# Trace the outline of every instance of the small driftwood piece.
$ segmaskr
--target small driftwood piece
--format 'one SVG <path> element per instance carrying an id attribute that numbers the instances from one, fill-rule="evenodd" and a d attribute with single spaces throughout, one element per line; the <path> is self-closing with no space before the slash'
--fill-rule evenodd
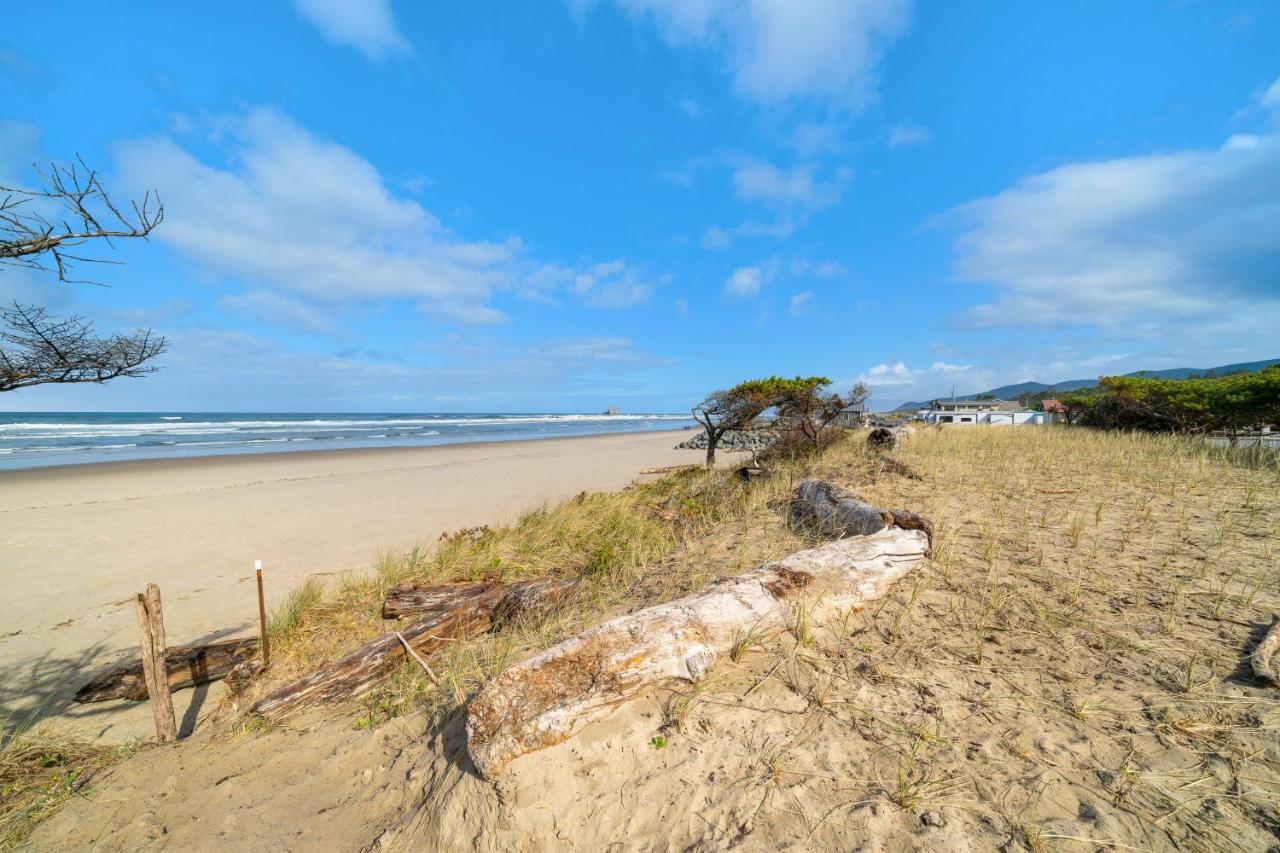
<path id="1" fill-rule="evenodd" d="M 879 473 L 897 476 L 901 476 L 908 479 L 920 481 L 923 478 L 912 468 L 892 457 L 886 454 L 882 454 L 878 457 Z"/>
<path id="2" fill-rule="evenodd" d="M 383 635 L 341 659 L 327 664 L 301 679 L 281 687 L 260 699 L 253 707 L 254 713 L 273 718 L 279 718 L 306 707 L 358 697 L 368 692 L 393 673 L 411 651 L 421 660 L 449 642 L 477 635 L 489 629 L 503 626 L 518 618 L 563 602 L 576 588 L 579 582 L 577 578 L 552 578 L 505 584 L 471 584 L 435 585 L 417 600 L 433 602 L 433 609 L 427 617 L 415 623 Z M 450 603 L 442 595 L 441 586 L 457 587 L 458 597 Z M 478 592 L 475 586 L 486 586 Z"/>
<path id="3" fill-rule="evenodd" d="M 1280 614 L 1273 615 L 1271 625 L 1253 651 L 1250 660 L 1253 671 L 1258 678 L 1268 680 L 1275 686 L 1280 687 Z"/>
<path id="4" fill-rule="evenodd" d="M 136 594 L 136 609 L 141 641 L 141 664 L 147 691 L 153 712 L 157 742 L 163 744 L 175 741 L 177 735 L 176 720 L 167 679 L 167 653 L 160 592 L 158 586 L 153 583 L 147 586 L 145 594 Z"/>
<path id="5" fill-rule="evenodd" d="M 175 691 L 222 679 L 238 664 L 256 656 L 259 645 L 257 637 L 219 641 L 202 645 L 168 648 L 164 657 L 169 691 Z M 91 703 L 119 699 L 138 701 L 146 700 L 149 696 L 141 659 L 119 667 L 88 683 L 75 694 L 74 701 L 81 703 Z"/>
<path id="6" fill-rule="evenodd" d="M 643 475 L 662 474 L 666 474 L 689 470 L 699 469 L 704 466 L 698 465 L 691 465 L 684 464 L 680 465 L 674 465 L 641 469 L 639 473 Z"/>
<path id="7" fill-rule="evenodd" d="M 814 530 L 824 536 L 836 538 L 867 535 L 892 527 L 924 531 L 931 549 L 933 533 L 932 523 L 922 516 L 902 509 L 884 509 L 870 505 L 847 490 L 825 481 L 815 480 L 803 480 L 788 513 L 788 521 L 795 528 Z"/>
<path id="8" fill-rule="evenodd" d="M 510 668 L 489 681 L 472 700 L 467 709 L 468 750 L 477 771 L 492 780 L 512 760 L 528 752 L 563 741 L 645 687 L 669 679 L 700 680 L 720 654 L 727 652 L 740 632 L 762 626 L 788 624 L 800 602 L 816 620 L 880 597 L 926 555 L 927 535 L 921 531 L 892 528 L 865 537 L 846 539 L 803 551 L 735 577 L 719 579 L 701 593 L 619 617 L 580 634 Z"/>

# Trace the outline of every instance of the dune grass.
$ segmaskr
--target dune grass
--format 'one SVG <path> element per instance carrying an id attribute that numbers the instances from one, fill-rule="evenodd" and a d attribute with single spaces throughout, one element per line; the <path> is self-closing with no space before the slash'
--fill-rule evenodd
<path id="1" fill-rule="evenodd" d="M 45 725 L 32 728 L 29 721 L 10 727 L 7 720 L 0 720 L 0 848 L 8 849 L 20 846 L 34 827 L 53 813 L 70 798 L 80 793 L 96 774 L 132 753 L 137 744 L 109 745 Z"/>

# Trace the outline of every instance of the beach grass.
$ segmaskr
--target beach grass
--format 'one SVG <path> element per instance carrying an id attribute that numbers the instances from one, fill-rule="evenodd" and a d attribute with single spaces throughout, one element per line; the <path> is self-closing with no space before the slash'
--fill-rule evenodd
<path id="1" fill-rule="evenodd" d="M 97 774 L 133 753 L 137 743 L 109 744 L 65 731 L 49 724 L 33 725 L 34 716 L 11 727 L 8 720 L 0 720 L 0 848 L 7 849 L 19 847 L 35 826 L 52 814 L 73 796 L 80 795 Z"/>

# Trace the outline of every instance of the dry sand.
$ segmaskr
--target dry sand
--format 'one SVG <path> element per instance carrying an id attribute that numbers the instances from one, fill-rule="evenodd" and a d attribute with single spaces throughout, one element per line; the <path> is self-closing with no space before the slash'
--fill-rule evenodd
<path id="1" fill-rule="evenodd" d="M 0 650 L 0 710 L 21 718 L 39 707 L 43 716 L 62 716 L 90 735 L 122 739 L 151 733 L 150 713 L 145 703 L 77 705 L 69 701 L 75 690 L 96 673 L 134 654 L 137 640 L 132 595 L 154 581 L 162 588 L 169 644 L 174 645 L 253 633 L 257 627 L 252 562 L 260 558 L 267 565 L 267 605 L 277 604 L 307 576 L 335 574 L 369 565 L 380 551 L 432 545 L 443 531 L 503 520 L 531 506 L 587 490 L 618 488 L 633 480 L 642 468 L 700 461 L 697 454 L 672 449 L 681 433 L 667 432 L 418 448 L 318 452 L 66 466 L 0 474 Z M 200 690 L 175 693 L 176 710 L 186 730 L 212 697 Z"/>

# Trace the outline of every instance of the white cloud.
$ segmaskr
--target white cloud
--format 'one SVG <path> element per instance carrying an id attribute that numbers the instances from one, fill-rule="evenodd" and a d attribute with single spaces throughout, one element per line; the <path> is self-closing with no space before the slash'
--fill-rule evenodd
<path id="1" fill-rule="evenodd" d="M 749 219 L 728 229 L 713 225 L 703 234 L 702 245 L 709 249 L 727 248 L 735 237 L 787 239 L 815 213 L 838 203 L 853 177 L 853 171 L 846 167 L 838 167 L 829 178 L 820 178 L 816 165 L 808 164 L 784 168 L 758 159 L 733 158 L 735 163 L 731 175 L 735 196 L 738 200 L 760 206 L 771 214 L 771 218 Z"/>
<path id="2" fill-rule="evenodd" d="M 221 308 L 249 319 L 267 322 L 304 332 L 326 334 L 332 329 L 328 315 L 317 307 L 296 298 L 271 291 L 256 290 L 241 294 L 222 297 L 218 303 Z"/>
<path id="3" fill-rule="evenodd" d="M 966 364 L 952 364 L 941 361 L 935 361 L 930 368 L 930 372 L 945 374 L 951 374 L 964 373 L 970 371 L 973 366 Z"/>
<path id="4" fill-rule="evenodd" d="M 652 291 L 651 286 L 643 280 L 638 271 L 622 260 L 595 264 L 576 274 L 573 279 L 572 288 L 587 304 L 601 308 L 625 308 L 647 301 Z"/>
<path id="5" fill-rule="evenodd" d="M 1276 79 L 1263 94 L 1260 99 L 1261 105 L 1268 108 L 1280 109 L 1280 78 Z"/>
<path id="6" fill-rule="evenodd" d="M 856 381 L 872 387 L 886 387 L 906 385 L 914 385 L 923 371 L 910 369 L 902 361 L 893 364 L 883 363 L 870 368 L 858 376 Z"/>
<path id="7" fill-rule="evenodd" d="M 711 250 L 719 250 L 727 248 L 732 244 L 732 238 L 726 231 L 718 226 L 713 225 L 708 228 L 702 236 L 700 242 L 703 248 Z"/>
<path id="8" fill-rule="evenodd" d="M 815 176 L 816 167 L 812 165 L 783 168 L 761 161 L 752 161 L 735 168 L 732 177 L 735 196 L 741 200 L 757 202 L 776 208 L 801 211 L 807 213 L 830 207 L 839 201 L 852 176 L 852 169 L 839 168 L 831 180 L 821 180 Z"/>
<path id="9" fill-rule="evenodd" d="M 683 97 L 678 102 L 678 106 L 683 113 L 691 119 L 696 119 L 700 117 L 701 113 L 701 106 L 697 100 L 691 97 Z"/>
<path id="10" fill-rule="evenodd" d="M 788 311 L 789 315 L 793 317 L 797 317 L 802 315 L 807 312 L 808 305 L 813 295 L 812 291 L 806 290 L 792 296 L 789 302 Z"/>
<path id="11" fill-rule="evenodd" d="M 876 65 L 889 44 L 905 31 L 909 18 L 910 0 L 616 0 L 617 4 L 637 16 L 650 16 L 669 43 L 714 49 L 723 55 L 737 93 L 750 101 L 772 104 L 799 98 L 823 101 L 850 112 L 862 109 L 874 97 Z"/>
<path id="12" fill-rule="evenodd" d="M 1277 113 L 1263 133 L 1234 135 L 1218 148 L 1185 150 L 1102 161 L 1072 163 L 1029 177 L 998 194 L 960 207 L 951 217 L 965 229 L 956 241 L 958 279 L 996 286 L 1000 296 L 970 314 L 978 325 L 1015 324 L 1112 327 L 1130 334 L 1167 333 L 1176 322 L 1188 329 L 1234 323 L 1241 333 L 1262 334 L 1280 316 L 1280 192 L 1280 132 Z"/>
<path id="13" fill-rule="evenodd" d="M 889 148 L 895 148 L 903 146 L 916 146 L 927 145 L 932 139 L 932 133 L 928 129 L 908 121 L 897 124 L 890 131 Z"/>
<path id="14" fill-rule="evenodd" d="M 840 262 L 830 261 L 824 261 L 814 262 L 798 259 L 791 261 L 788 265 L 788 271 L 792 276 L 822 278 L 826 279 L 842 277 L 848 275 L 848 271 Z"/>
<path id="15" fill-rule="evenodd" d="M 588 267 L 576 279 L 577 271 L 526 258 L 522 242 L 514 236 L 497 242 L 464 240 L 417 202 L 395 196 L 376 167 L 351 149 L 316 136 L 276 110 L 259 108 L 241 116 L 219 118 L 215 138 L 226 163 L 211 166 L 170 138 L 158 137 L 131 141 L 117 146 L 118 180 L 123 187 L 160 187 L 166 204 L 166 221 L 154 235 L 214 274 L 246 282 L 257 292 L 271 287 L 326 304 L 408 298 L 432 316 L 465 323 L 496 323 L 507 318 L 489 302 L 496 291 L 513 290 L 523 297 L 549 299 L 547 291 L 570 285 L 591 304 L 617 308 L 644 300 L 649 286 L 622 261 Z M 233 297 L 227 308 L 244 308 Z"/>
<path id="16" fill-rule="evenodd" d="M 214 272 L 331 301 L 404 297 L 420 299 L 422 308 L 440 316 L 461 319 L 494 319 L 492 308 L 481 312 L 492 290 L 508 280 L 522 249 L 520 241 L 470 242 L 460 239 L 417 203 L 393 197 L 376 168 L 350 149 L 318 137 L 272 109 L 256 109 L 245 116 L 225 120 L 227 167 L 209 166 L 168 138 L 149 138 L 121 144 L 116 152 L 123 184 L 163 188 L 167 220 L 156 236 Z"/>
<path id="17" fill-rule="evenodd" d="M 355 47 L 372 61 L 380 62 L 391 56 L 411 52 L 411 46 L 398 29 L 388 0 L 291 0 L 294 9 L 301 17 L 317 29 L 328 42 Z"/>
<path id="18" fill-rule="evenodd" d="M 759 267 L 748 266 L 735 269 L 725 283 L 724 288 L 726 294 L 739 298 L 745 298 L 756 295 L 764 284 L 764 274 Z"/>
<path id="19" fill-rule="evenodd" d="M 723 289 L 726 295 L 736 298 L 749 298 L 758 294 L 764 284 L 775 276 L 778 268 L 778 263 L 776 259 L 772 259 L 759 265 L 738 267 L 734 270 L 724 284 Z"/>

